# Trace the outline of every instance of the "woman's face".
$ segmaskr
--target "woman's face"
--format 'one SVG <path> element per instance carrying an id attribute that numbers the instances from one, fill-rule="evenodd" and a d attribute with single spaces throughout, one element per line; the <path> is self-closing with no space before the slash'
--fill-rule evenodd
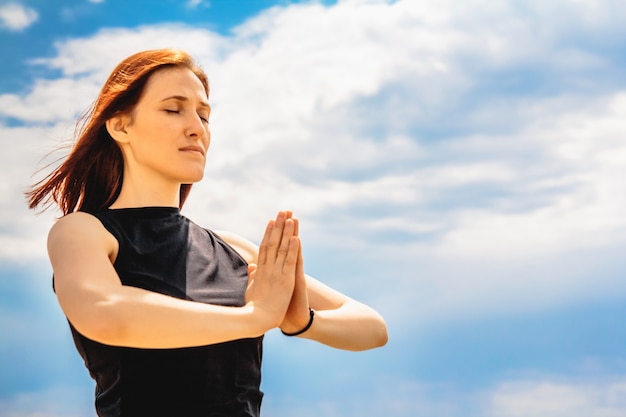
<path id="1" fill-rule="evenodd" d="M 120 144 L 125 160 L 125 175 L 139 176 L 140 181 L 148 180 L 153 176 L 165 181 L 179 183 L 194 183 L 203 178 L 207 151 L 210 143 L 210 133 L 208 125 L 210 109 L 203 85 L 192 71 L 183 67 L 173 67 L 159 70 L 150 76 L 129 121 L 125 127 L 124 141 Z"/>

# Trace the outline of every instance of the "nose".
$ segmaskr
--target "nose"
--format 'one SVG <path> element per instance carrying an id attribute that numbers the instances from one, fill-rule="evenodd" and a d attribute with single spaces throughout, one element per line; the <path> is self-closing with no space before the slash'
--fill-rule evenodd
<path id="1" fill-rule="evenodd" d="M 209 148 L 211 136 L 209 128 L 207 123 L 201 119 L 199 115 L 194 112 L 189 119 L 185 132 L 186 137 L 195 141 L 199 141 L 202 146 L 204 147 L 205 151 Z"/>
<path id="2" fill-rule="evenodd" d="M 201 137 L 208 134 L 208 127 L 198 114 L 192 113 L 187 121 L 187 126 L 185 132 L 186 136 L 192 138 L 196 138 Z"/>

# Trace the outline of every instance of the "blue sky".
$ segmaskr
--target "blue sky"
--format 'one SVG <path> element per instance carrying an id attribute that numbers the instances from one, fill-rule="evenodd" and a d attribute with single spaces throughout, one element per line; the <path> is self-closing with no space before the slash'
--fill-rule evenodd
<path id="1" fill-rule="evenodd" d="M 74 119 L 88 106 L 115 63 L 140 49 L 179 46 L 195 55 L 210 76 L 213 137 L 205 179 L 195 187 L 184 211 L 195 221 L 210 228 L 233 230 L 257 242 L 267 219 L 280 209 L 292 208 L 301 220 L 306 269 L 310 274 L 379 310 L 389 323 L 390 341 L 383 349 L 358 353 L 337 351 L 308 341 L 286 339 L 272 331 L 267 337 L 264 368 L 265 414 L 271 416 L 601 417 L 626 415 L 626 332 L 621 319 L 626 312 L 626 188 L 626 75 L 624 68 L 626 4 L 609 0 L 499 1 L 348 0 L 319 2 L 258 1 L 0 1 L 0 38 L 3 60 L 0 70 L 0 191 L 0 415 L 15 417 L 92 416 L 92 384 L 73 347 L 66 324 L 51 290 L 44 238 L 57 212 L 36 216 L 25 208 L 23 189 L 38 176 L 34 172 L 64 153 L 57 150 L 71 138 Z"/>

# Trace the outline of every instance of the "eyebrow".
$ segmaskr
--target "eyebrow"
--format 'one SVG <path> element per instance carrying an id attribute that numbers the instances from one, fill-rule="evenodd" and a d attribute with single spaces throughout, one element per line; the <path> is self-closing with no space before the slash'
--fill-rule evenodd
<path id="1" fill-rule="evenodd" d="M 163 102 L 170 100 L 174 100 L 183 101 L 181 102 L 189 101 L 188 97 L 178 95 L 174 95 L 163 99 L 160 101 Z M 211 107 L 208 103 L 209 102 L 201 101 L 200 106 L 208 108 L 210 111 Z"/>

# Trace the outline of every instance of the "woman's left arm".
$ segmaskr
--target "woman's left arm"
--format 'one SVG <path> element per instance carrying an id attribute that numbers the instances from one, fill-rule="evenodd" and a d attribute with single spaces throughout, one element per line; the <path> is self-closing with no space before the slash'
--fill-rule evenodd
<path id="1" fill-rule="evenodd" d="M 313 321 L 310 328 L 299 336 L 319 342 L 336 348 L 355 351 L 367 350 L 385 345 L 388 338 L 386 325 L 383 318 L 373 309 L 333 289 L 309 276 L 305 276 L 306 292 L 308 298 L 307 315 L 309 319 L 308 306 L 314 310 Z M 281 325 L 281 329 L 287 332 L 294 332 L 298 330 L 293 327 L 291 314 L 295 296 L 300 289 L 296 288 L 285 319 Z M 297 321 L 302 324 L 301 311 Z"/>
<path id="2" fill-rule="evenodd" d="M 373 309 L 353 299 L 309 276 L 305 275 L 301 250 L 298 256 L 294 291 L 289 307 L 280 328 L 284 333 L 296 333 L 305 328 L 310 320 L 310 307 L 314 312 L 313 320 L 310 327 L 298 336 L 316 341 L 340 349 L 356 351 L 371 349 L 385 345 L 388 338 L 386 325 L 384 319 Z M 256 264 L 257 246 L 235 234 L 227 232 L 217 232 L 221 237 L 232 246 L 251 264 Z M 298 221 L 294 218 L 296 225 Z"/>

